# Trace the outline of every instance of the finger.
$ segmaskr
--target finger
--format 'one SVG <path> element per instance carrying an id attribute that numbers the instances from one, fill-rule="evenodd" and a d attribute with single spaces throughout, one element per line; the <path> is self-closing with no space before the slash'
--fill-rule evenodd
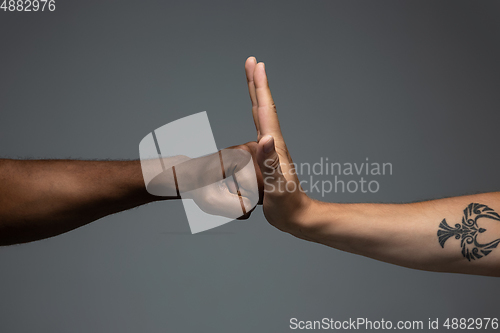
<path id="1" fill-rule="evenodd" d="M 255 84 L 256 96 L 258 105 L 257 110 L 260 132 L 261 136 L 268 135 L 272 135 L 277 143 L 283 142 L 282 134 L 281 132 L 275 104 L 273 100 L 269 86 L 264 63 L 260 62 L 255 67 L 253 80 Z"/>
<path id="2" fill-rule="evenodd" d="M 232 219 L 238 219 L 248 214 L 246 210 L 243 212 L 241 204 L 236 196 L 227 193 L 224 198 L 214 204 L 209 210 L 205 211 L 207 213 L 213 215 L 221 216 Z M 229 199 L 230 195 L 234 198 Z"/>
<path id="3" fill-rule="evenodd" d="M 254 207 L 248 212 L 244 215 L 241 216 L 236 219 L 238 220 L 246 220 L 250 218 L 252 212 L 255 210 L 256 206 Z"/>
<path id="4" fill-rule="evenodd" d="M 236 194 L 230 193 L 225 184 L 221 182 L 207 186 L 204 192 L 199 192 L 200 195 L 194 195 L 193 198 L 197 206 L 204 212 L 208 214 L 222 216 L 233 219 L 236 219 L 245 215 L 252 210 L 253 206 L 249 199 Z"/>
<path id="5" fill-rule="evenodd" d="M 285 178 L 297 181 L 297 177 L 294 172 L 291 158 L 282 135 L 274 101 L 271 94 L 265 69 L 264 63 L 257 63 L 254 74 L 254 80 L 256 88 L 256 93 L 258 105 L 258 112 L 259 124 L 262 138 L 266 135 L 271 135 L 274 139 L 274 144 L 279 156 Z"/>
<path id="6" fill-rule="evenodd" d="M 227 191 L 224 195 L 219 198 L 219 202 L 216 209 L 218 210 L 216 214 L 222 216 L 235 219 L 247 219 L 250 215 L 253 210 L 256 206 L 249 199 L 238 194 L 232 194 Z"/>
<path id="7" fill-rule="evenodd" d="M 254 81 L 254 72 L 257 62 L 255 57 L 249 57 L 246 61 L 245 65 L 245 69 L 248 87 L 250 97 L 252 105 L 252 111 L 254 122 L 257 132 L 257 142 L 260 138 L 260 131 L 258 115 L 258 107 L 257 102 L 256 91 Z"/>
<path id="8" fill-rule="evenodd" d="M 281 193 L 286 185 L 286 180 L 282 172 L 280 164 L 280 159 L 275 149 L 275 142 L 273 137 L 268 135 L 262 138 L 263 139 L 259 142 L 258 161 L 264 180 L 264 198 L 270 193 Z"/>

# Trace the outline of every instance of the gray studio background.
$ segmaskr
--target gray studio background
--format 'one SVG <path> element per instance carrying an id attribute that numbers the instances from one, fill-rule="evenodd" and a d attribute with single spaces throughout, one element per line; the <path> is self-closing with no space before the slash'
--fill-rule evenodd
<path id="1" fill-rule="evenodd" d="M 86 1 L 56 0 L 56 12 L 18 13 L 0 11 L 0 156 L 16 158 L 138 159 L 138 143 L 148 132 L 175 119 L 206 110 L 219 148 L 255 140 L 243 65 L 247 56 L 252 55 L 265 62 L 287 144 L 296 162 L 317 162 L 323 156 L 334 162 L 392 162 L 394 175 L 377 178 L 381 190 L 376 194 L 331 193 L 322 200 L 344 202 L 407 202 L 500 189 L 499 119 L 500 51 L 500 7 L 497 1 L 316 1 L 250 2 Z M 405 320 L 456 317 L 498 317 L 499 279 L 493 278 L 423 272 L 387 264 L 296 239 L 268 225 L 259 207 L 250 220 L 233 222 L 206 233 L 191 235 L 181 202 L 168 202 L 152 204 L 108 217 L 58 237 L 29 244 L 0 248 L 0 332 L 289 332 L 289 319 L 318 320 L 324 317 Z"/>

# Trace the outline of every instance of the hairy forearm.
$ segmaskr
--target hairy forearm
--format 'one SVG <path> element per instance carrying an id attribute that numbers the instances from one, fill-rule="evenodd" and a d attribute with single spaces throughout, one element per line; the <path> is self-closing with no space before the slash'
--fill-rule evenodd
<path id="1" fill-rule="evenodd" d="M 86 161 L 64 160 L 0 160 L 0 245 L 6 245 L 26 242 L 58 235 L 108 215 L 160 199 L 169 199 L 153 196 L 146 191 L 139 161 Z"/>
<path id="2" fill-rule="evenodd" d="M 500 235 L 500 221 L 495 219 L 495 212 L 500 213 L 500 193 L 488 193 L 476 195 L 465 196 L 408 204 L 334 204 L 314 202 L 311 208 L 310 218 L 312 222 L 311 237 L 314 241 L 342 250 L 362 255 L 383 261 L 407 267 L 426 270 L 500 276 L 500 246 L 496 249 Z M 469 207 L 481 208 L 480 215 L 471 212 L 465 220 L 464 210 Z M 478 206 L 470 206 L 471 203 L 481 204 Z M 446 225 L 440 225 L 445 219 Z M 472 222 L 477 217 L 477 224 Z M 441 244 L 438 236 L 440 230 Z"/>

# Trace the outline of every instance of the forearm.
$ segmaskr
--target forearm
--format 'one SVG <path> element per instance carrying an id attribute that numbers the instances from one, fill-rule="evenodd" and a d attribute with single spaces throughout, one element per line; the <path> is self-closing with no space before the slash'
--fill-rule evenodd
<path id="1" fill-rule="evenodd" d="M 474 233 L 474 225 L 467 230 L 462 226 L 465 209 L 472 203 L 484 204 L 495 212 L 500 212 L 500 192 L 450 198 L 410 204 L 333 204 L 313 202 L 310 209 L 311 238 L 315 241 L 332 247 L 402 266 L 426 270 L 500 276 L 500 249 L 496 249 L 495 241 L 500 239 L 500 221 L 486 217 L 478 219 L 477 229 L 484 229 Z M 439 227 L 444 218 L 451 229 L 447 230 Z M 491 243 L 493 247 L 489 248 L 475 246 L 474 240 L 483 245 Z M 439 241 L 438 230 L 442 230 L 442 246 Z M 471 252 L 478 247 L 477 256 Z M 468 259 L 463 252 L 469 251 Z M 468 219 L 476 216 L 473 212 Z M 459 224 L 460 228 L 455 227 Z"/>
<path id="2" fill-rule="evenodd" d="M 0 245 L 4 245 L 27 242 L 49 237 L 63 233 L 108 215 L 160 199 L 169 199 L 151 195 L 146 191 L 139 161 L 84 161 L 62 160 L 35 160 L 31 161 L 11 160 L 0 160 Z"/>
<path id="3" fill-rule="evenodd" d="M 384 261 L 413 268 L 429 270 L 500 276 L 500 251 L 497 247 L 500 241 L 500 193 L 494 193 L 438 200 L 412 204 L 328 204 L 312 200 L 301 190 L 300 181 L 282 135 L 276 110 L 276 106 L 271 95 L 264 64 L 252 57 L 247 60 L 245 66 L 254 119 L 259 139 L 257 153 L 259 166 L 264 178 L 264 190 L 263 209 L 266 219 L 274 226 L 299 238 L 324 244 L 332 247 Z"/>

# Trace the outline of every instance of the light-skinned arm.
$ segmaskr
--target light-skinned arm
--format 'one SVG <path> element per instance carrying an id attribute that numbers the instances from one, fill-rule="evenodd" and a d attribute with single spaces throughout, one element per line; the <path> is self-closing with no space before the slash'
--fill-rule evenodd
<path id="1" fill-rule="evenodd" d="M 272 225 L 297 237 L 345 251 L 406 267 L 424 270 L 496 276 L 500 275 L 500 231 L 500 193 L 490 193 L 405 204 L 342 204 L 321 202 L 311 199 L 302 190 L 291 158 L 282 135 L 275 106 L 268 83 L 264 63 L 258 63 L 254 57 L 249 57 L 245 66 L 258 142 L 257 156 L 264 179 L 264 193 L 263 208 L 265 216 Z"/>

